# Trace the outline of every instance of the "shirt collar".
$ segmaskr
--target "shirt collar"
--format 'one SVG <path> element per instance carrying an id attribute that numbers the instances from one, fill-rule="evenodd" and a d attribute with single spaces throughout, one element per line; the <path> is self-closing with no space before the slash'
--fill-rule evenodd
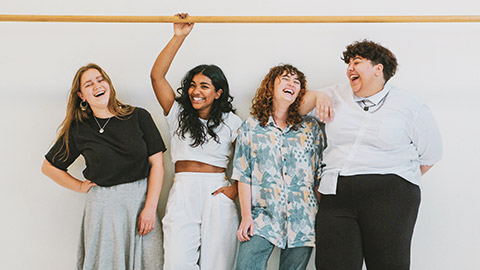
<path id="1" fill-rule="evenodd" d="M 360 102 L 364 100 L 367 100 L 373 103 L 375 107 L 387 94 L 388 94 L 391 88 L 391 87 L 389 83 L 386 83 L 383 89 L 377 93 L 371 96 L 367 97 L 362 97 L 355 95 L 354 96 L 354 101 L 356 102 Z"/>
<path id="2" fill-rule="evenodd" d="M 275 122 L 273 118 L 273 116 L 269 116 L 268 120 L 266 124 L 266 126 L 271 126 L 280 130 L 285 133 L 289 131 L 290 130 L 292 126 L 289 123 L 287 126 L 283 131 Z"/>

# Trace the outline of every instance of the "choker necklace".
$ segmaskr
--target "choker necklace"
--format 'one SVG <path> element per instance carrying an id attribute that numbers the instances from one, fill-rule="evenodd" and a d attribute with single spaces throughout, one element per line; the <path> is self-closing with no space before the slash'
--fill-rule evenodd
<path id="1" fill-rule="evenodd" d="M 109 117 L 106 122 L 103 126 L 103 127 L 100 125 L 96 117 L 94 115 L 94 118 L 99 128 L 99 131 L 98 132 L 102 134 L 104 133 L 104 129 L 112 117 Z"/>

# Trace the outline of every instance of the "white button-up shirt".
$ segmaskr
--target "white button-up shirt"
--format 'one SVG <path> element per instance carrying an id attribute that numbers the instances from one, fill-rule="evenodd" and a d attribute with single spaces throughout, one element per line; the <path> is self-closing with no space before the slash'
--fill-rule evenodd
<path id="1" fill-rule="evenodd" d="M 368 111 L 364 111 L 355 100 L 353 92 L 348 84 L 337 85 L 320 90 L 327 92 L 333 99 L 334 121 L 326 123 L 327 147 L 324 151 L 324 162 L 326 166 L 323 172 L 319 188 L 321 194 L 335 194 L 339 175 L 346 176 L 364 174 L 396 174 L 414 184 L 419 185 L 421 174 L 419 165 L 432 165 L 440 160 L 442 153 L 442 144 L 439 130 L 429 109 L 421 100 L 409 92 L 403 91 L 387 83 L 382 91 L 378 93 L 380 98 L 385 97 L 381 104 L 378 104 Z"/>
<path id="2" fill-rule="evenodd" d="M 355 95 L 354 96 L 354 101 L 357 102 L 360 107 L 364 109 L 364 111 L 368 111 L 371 113 L 375 112 L 380 107 L 382 106 L 385 99 L 389 92 L 389 88 L 385 88 L 383 89 L 377 93 L 371 96 L 366 98 Z"/>

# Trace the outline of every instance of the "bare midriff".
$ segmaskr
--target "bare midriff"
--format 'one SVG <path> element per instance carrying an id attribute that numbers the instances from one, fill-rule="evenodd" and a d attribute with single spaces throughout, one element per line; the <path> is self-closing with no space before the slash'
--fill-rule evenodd
<path id="1" fill-rule="evenodd" d="M 225 172 L 225 168 L 223 168 L 204 163 L 196 161 L 184 160 L 180 160 L 182 161 L 177 161 L 175 164 L 175 173 L 184 172 L 192 172 L 211 173 L 221 173 Z"/>

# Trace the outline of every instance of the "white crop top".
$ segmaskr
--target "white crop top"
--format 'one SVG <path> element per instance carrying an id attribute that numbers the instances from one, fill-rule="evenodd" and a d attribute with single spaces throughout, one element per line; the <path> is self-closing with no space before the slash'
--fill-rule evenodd
<path id="1" fill-rule="evenodd" d="M 179 121 L 180 105 L 175 100 L 166 118 L 166 120 L 171 137 L 171 144 L 170 148 L 171 152 L 172 162 L 175 163 L 179 160 L 187 160 L 196 161 L 223 168 L 227 167 L 229 160 L 233 153 L 233 143 L 236 139 L 238 132 L 238 130 L 242 123 L 242 120 L 232 112 L 224 113 L 223 119 L 224 123 L 221 123 L 215 130 L 215 132 L 218 136 L 220 144 L 210 137 L 208 141 L 202 145 L 195 147 L 190 146 L 193 141 L 189 134 L 183 139 L 175 133 L 179 125 Z M 206 125 L 207 120 L 199 119 Z"/>

